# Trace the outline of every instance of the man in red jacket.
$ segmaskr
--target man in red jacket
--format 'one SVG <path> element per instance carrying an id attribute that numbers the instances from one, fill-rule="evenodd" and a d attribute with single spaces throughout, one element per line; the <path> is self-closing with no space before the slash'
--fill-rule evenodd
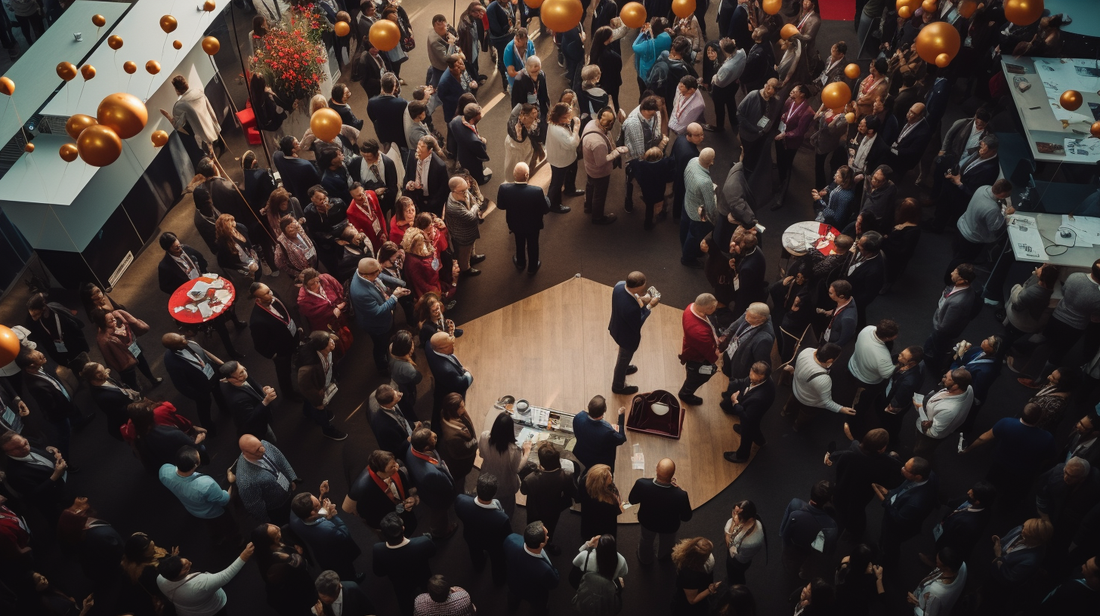
<path id="1" fill-rule="evenodd" d="M 684 334 L 682 349 L 679 359 L 686 368 L 686 377 L 678 395 L 681 400 L 692 406 L 702 405 L 703 400 L 695 395 L 695 391 L 709 380 L 717 370 L 716 362 L 718 355 L 717 343 L 719 335 L 709 317 L 715 312 L 718 303 L 714 295 L 706 292 L 698 296 L 694 302 L 685 309 L 682 319 Z"/>

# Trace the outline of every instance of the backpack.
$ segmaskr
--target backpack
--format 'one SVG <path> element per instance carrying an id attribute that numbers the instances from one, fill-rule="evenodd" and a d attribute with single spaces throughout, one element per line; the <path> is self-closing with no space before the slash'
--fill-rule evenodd
<path id="1" fill-rule="evenodd" d="M 612 616 L 622 610 L 622 604 L 619 585 L 596 572 L 588 572 L 583 575 L 580 584 L 571 604 L 573 609 L 584 616 Z"/>

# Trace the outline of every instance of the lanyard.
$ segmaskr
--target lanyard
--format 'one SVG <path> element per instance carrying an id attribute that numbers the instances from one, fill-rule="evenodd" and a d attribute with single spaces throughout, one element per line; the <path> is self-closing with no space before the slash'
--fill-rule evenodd
<path id="1" fill-rule="evenodd" d="M 291 320 L 288 310 L 286 318 L 283 318 L 274 307 L 275 303 L 282 305 L 281 300 L 276 299 L 272 302 L 271 307 L 266 307 L 261 304 L 257 304 L 259 307 L 267 312 L 283 324 L 289 327 Z M 285 305 L 282 310 L 286 311 Z"/>
<path id="2" fill-rule="evenodd" d="M 814 14 L 811 10 L 811 12 L 806 14 L 801 20 L 797 26 L 798 29 L 801 33 L 801 30 L 803 26 L 810 16 Z"/>
<path id="3" fill-rule="evenodd" d="M 49 330 L 45 323 L 45 319 L 40 319 L 38 322 L 45 332 L 51 336 L 55 342 L 63 342 L 64 340 L 59 317 L 57 313 L 51 310 L 51 312 L 54 318 L 57 331 L 56 335 Z"/>
<path id="4" fill-rule="evenodd" d="M 799 110 L 807 104 L 804 102 L 796 106 L 791 108 L 785 116 L 783 120 L 784 124 L 788 123 L 793 116 L 797 114 Z"/>
<path id="5" fill-rule="evenodd" d="M 680 99 L 677 104 L 675 110 L 675 117 L 679 120 L 686 106 L 690 99 L 681 95 L 679 97 Z M 694 93 L 692 97 L 694 97 Z"/>

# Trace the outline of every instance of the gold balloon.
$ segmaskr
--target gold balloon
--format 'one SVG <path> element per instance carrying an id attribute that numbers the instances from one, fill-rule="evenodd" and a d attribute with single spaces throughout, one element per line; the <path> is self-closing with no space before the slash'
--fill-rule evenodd
<path id="1" fill-rule="evenodd" d="M 21 350 L 21 343 L 17 335 L 11 329 L 6 326 L 0 325 L 0 361 L 5 365 L 14 360 Z"/>
<path id="2" fill-rule="evenodd" d="M 56 68 L 56 72 L 59 77 L 65 81 L 70 81 L 75 78 L 78 72 L 76 66 L 69 62 L 60 62 Z"/>
<path id="3" fill-rule="evenodd" d="M 826 85 L 821 94 L 821 101 L 828 109 L 842 109 L 851 99 L 851 91 L 848 85 L 843 82 L 835 82 Z"/>
<path id="4" fill-rule="evenodd" d="M 936 66 L 940 68 L 944 68 L 948 66 L 952 60 L 951 56 L 946 53 L 941 53 L 936 56 L 935 62 Z"/>
<path id="5" fill-rule="evenodd" d="M 174 48 L 174 49 L 178 50 L 182 49 L 183 43 L 179 40 L 174 40 L 172 44 Z"/>
<path id="6" fill-rule="evenodd" d="M 852 112 L 847 112 L 844 117 L 847 123 L 850 125 L 855 123 L 855 114 Z"/>
<path id="7" fill-rule="evenodd" d="M 525 0 L 525 4 L 532 9 L 539 9 L 543 3 L 543 0 Z"/>
<path id="8" fill-rule="evenodd" d="M 136 135 L 143 130 L 148 120 L 148 110 L 139 98 L 129 93 L 115 93 L 103 98 L 97 109 L 97 119 L 100 125 L 106 126 L 116 133 L 121 139 L 127 139 Z"/>
<path id="9" fill-rule="evenodd" d="M 66 143 L 61 146 L 59 150 L 59 155 L 65 162 L 70 163 L 76 160 L 79 154 L 76 144 Z"/>
<path id="10" fill-rule="evenodd" d="M 1041 16 L 1044 10 L 1044 4 L 1043 0 L 1006 0 L 1004 3 L 1004 14 L 1007 20 L 1019 26 L 1027 26 L 1037 21 Z"/>
<path id="11" fill-rule="evenodd" d="M 161 28 L 166 34 L 175 31 L 178 26 L 178 23 L 175 17 L 171 15 L 165 15 L 160 18 L 159 24 Z"/>
<path id="12" fill-rule="evenodd" d="M 921 6 L 922 10 L 926 13 L 934 13 L 937 8 L 937 4 L 936 0 L 924 0 Z"/>
<path id="13" fill-rule="evenodd" d="M 151 138 L 153 145 L 158 148 L 163 146 L 167 144 L 169 139 L 169 135 L 166 131 L 162 130 L 157 130 L 152 133 Z"/>
<path id="14" fill-rule="evenodd" d="M 206 0 L 203 5 L 203 10 L 206 12 L 213 12 L 216 8 L 216 3 L 212 0 Z"/>
<path id="15" fill-rule="evenodd" d="M 145 68 L 149 74 L 154 75 L 160 72 L 161 68 L 160 63 L 154 60 L 151 60 L 146 63 Z"/>
<path id="16" fill-rule="evenodd" d="M 1100 138 L 1100 120 L 1092 124 L 1090 128 L 1090 133 L 1093 137 Z"/>
<path id="17" fill-rule="evenodd" d="M 137 66 L 135 62 L 131 61 L 128 61 L 123 64 L 124 71 L 128 74 L 134 74 L 137 70 Z"/>
<path id="18" fill-rule="evenodd" d="M 395 48 L 399 42 L 401 36 L 400 31 L 396 23 L 388 19 L 380 19 L 373 24 L 369 30 L 369 40 L 373 46 L 382 51 L 389 51 Z"/>
<path id="19" fill-rule="evenodd" d="M 77 142 L 77 147 L 80 158 L 91 166 L 100 167 L 109 165 L 119 158 L 122 152 L 122 142 L 118 135 L 108 127 L 98 125 L 87 128 L 80 136 Z"/>
<path id="20" fill-rule="evenodd" d="M 782 7 L 782 0 L 763 0 L 762 4 L 762 8 L 764 12 L 770 15 L 774 15 L 778 14 Z"/>
<path id="21" fill-rule="evenodd" d="M 80 68 L 80 72 L 86 82 L 94 78 L 96 74 L 96 69 L 91 65 L 86 64 Z"/>
<path id="22" fill-rule="evenodd" d="M 647 14 L 644 5 L 638 2 L 630 2 L 623 6 L 620 12 L 619 16 L 623 24 L 630 28 L 641 28 L 647 20 Z"/>
<path id="23" fill-rule="evenodd" d="M 338 21 L 334 27 L 335 34 L 339 37 L 347 36 L 350 32 L 350 26 L 347 22 L 343 21 Z"/>
<path id="24" fill-rule="evenodd" d="M 844 72 L 845 76 L 853 80 L 857 79 L 861 75 L 861 70 L 858 64 L 854 63 L 850 63 L 845 67 Z"/>
<path id="25" fill-rule="evenodd" d="M 339 114 L 335 110 L 328 108 L 322 108 L 313 113 L 310 122 L 310 127 L 314 135 L 319 139 L 326 142 L 331 142 L 336 139 L 339 134 L 342 127 L 342 120 Z"/>
<path id="26" fill-rule="evenodd" d="M 908 6 L 903 6 L 898 9 L 898 14 L 901 18 L 906 19 L 912 18 L 913 13 L 913 9 Z"/>
<path id="27" fill-rule="evenodd" d="M 15 93 L 15 85 L 14 81 L 9 78 L 5 76 L 0 78 L 0 94 L 11 96 Z"/>
<path id="28" fill-rule="evenodd" d="M 552 31 L 562 33 L 570 31 L 580 23 L 584 10 L 579 0 L 545 0 L 540 10 L 540 18 Z"/>
<path id="29" fill-rule="evenodd" d="M 1081 107 L 1083 100 L 1081 93 L 1075 90 L 1067 90 L 1061 94 L 1059 101 L 1061 107 L 1068 111 L 1074 111 Z"/>
<path id="30" fill-rule="evenodd" d="M 24 147 L 24 151 L 27 153 L 31 153 L 35 150 L 35 145 L 32 143 L 28 142 Z"/>
<path id="31" fill-rule="evenodd" d="M 113 35 L 107 38 L 107 44 L 111 49 L 116 50 L 120 49 L 123 45 L 123 38 L 117 35 Z"/>
<path id="32" fill-rule="evenodd" d="M 800 33 L 796 25 L 792 24 L 785 24 L 780 31 L 780 35 L 782 39 L 786 40 Z"/>
<path id="33" fill-rule="evenodd" d="M 673 12 L 677 17 L 684 18 L 688 18 L 694 14 L 696 7 L 696 0 L 673 0 L 672 7 Z"/>
<path id="34" fill-rule="evenodd" d="M 908 7 L 911 11 L 921 6 L 922 0 L 896 0 L 895 5 L 898 10 L 904 7 Z"/>
<path id="35" fill-rule="evenodd" d="M 68 135 L 74 139 L 77 139 L 83 130 L 98 123 L 96 118 L 83 114 L 74 114 L 66 121 L 65 129 Z"/>
<path id="36" fill-rule="evenodd" d="M 220 43 L 216 37 L 208 36 L 201 41 L 202 49 L 209 55 L 214 55 L 218 53 L 220 49 Z"/>
<path id="37" fill-rule="evenodd" d="M 95 14 L 91 19 L 92 23 L 98 28 L 102 27 L 106 24 L 106 20 L 104 16 L 100 14 Z"/>
<path id="38" fill-rule="evenodd" d="M 978 0 L 963 0 L 958 7 L 959 14 L 966 19 L 970 19 L 978 8 Z"/>
<path id="39" fill-rule="evenodd" d="M 921 59 L 930 64 L 934 64 L 940 54 L 947 54 L 952 60 L 957 54 L 961 46 L 961 40 L 958 32 L 955 27 L 943 21 L 928 23 L 920 32 L 916 38 L 915 45 Z"/>

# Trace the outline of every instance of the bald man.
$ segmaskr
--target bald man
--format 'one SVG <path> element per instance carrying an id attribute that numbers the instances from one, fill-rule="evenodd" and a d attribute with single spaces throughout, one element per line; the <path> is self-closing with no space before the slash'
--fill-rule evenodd
<path id="1" fill-rule="evenodd" d="M 301 332 L 287 306 L 269 286 L 259 282 L 253 282 L 250 288 L 250 295 L 256 301 L 249 320 L 251 336 L 257 352 L 274 363 L 280 389 L 285 398 L 298 403 L 304 399 L 295 391 L 291 377 L 293 355 L 297 353 Z"/>
<path id="2" fill-rule="evenodd" d="M 514 183 L 505 183 L 498 188 L 497 199 L 497 207 L 506 212 L 507 225 L 515 238 L 516 252 L 512 259 L 517 271 L 523 271 L 526 266 L 529 275 L 534 275 L 541 266 L 539 246 L 539 237 L 545 215 L 550 211 L 550 203 L 542 188 L 528 184 L 530 173 L 528 165 L 522 162 L 516 165 L 513 173 Z"/>
<path id="3" fill-rule="evenodd" d="M 373 346 L 372 353 L 376 367 L 380 374 L 387 375 L 389 368 L 389 337 L 393 324 L 393 312 L 398 300 L 411 292 L 407 287 L 398 287 L 391 294 L 387 288 L 379 279 L 382 268 L 378 260 L 373 258 L 363 258 L 359 263 L 356 273 L 351 279 L 350 296 L 354 309 L 358 328 L 368 334 L 372 341 Z"/>
<path id="4" fill-rule="evenodd" d="M 465 368 L 454 354 L 455 344 L 455 339 L 453 335 L 442 331 L 434 334 L 429 341 L 430 349 L 426 349 L 426 357 L 435 382 L 432 421 L 431 426 L 440 426 L 441 411 L 444 398 L 451 393 L 457 393 L 465 398 L 468 388 L 473 384 L 473 377 L 469 370 Z"/>
<path id="5" fill-rule="evenodd" d="M 931 124 L 926 120 L 926 109 L 924 103 L 916 103 L 911 106 L 906 115 L 907 123 L 901 128 L 897 139 L 890 145 L 889 152 L 884 162 L 894 170 L 893 180 L 899 184 L 906 174 L 910 170 L 918 164 L 931 139 L 933 131 Z"/>
<path id="6" fill-rule="evenodd" d="M 684 205 L 684 212 L 680 222 L 680 237 L 682 248 L 681 265 L 697 269 L 704 267 L 698 259 L 701 255 L 700 242 L 713 228 L 712 220 L 717 218 L 716 197 L 710 171 L 715 159 L 715 151 L 711 148 L 703 148 L 698 157 L 688 162 L 684 171 L 685 192 Z"/>
<path id="7" fill-rule="evenodd" d="M 476 242 L 480 237 L 481 209 L 469 194 L 470 185 L 460 175 L 450 178 L 448 185 L 450 192 L 445 208 L 445 215 L 450 239 L 457 251 L 457 259 L 460 269 L 460 275 L 464 278 L 479 275 L 481 271 L 471 266 L 485 260 L 485 254 L 476 254 Z"/>
<path id="8" fill-rule="evenodd" d="M 235 486 L 245 509 L 259 522 L 270 522 L 279 526 L 288 524 L 291 498 L 300 480 L 280 450 L 270 442 L 261 440 L 249 434 L 240 437 L 238 442 L 241 454 L 235 465 L 228 473 L 228 481 Z"/>
<path id="9" fill-rule="evenodd" d="M 641 526 L 641 538 L 637 550 L 637 558 L 642 565 L 651 565 L 654 559 L 654 540 L 659 537 L 659 541 L 656 556 L 658 560 L 665 561 L 670 559 L 675 540 L 675 535 L 681 523 L 690 520 L 692 516 L 692 509 L 687 492 L 678 486 L 674 477 L 676 468 L 673 460 L 666 457 L 657 463 L 655 478 L 641 478 L 636 481 L 629 494 L 628 501 L 640 507 L 638 514 L 638 519 Z"/>
<path id="10" fill-rule="evenodd" d="M 738 134 L 745 153 L 743 162 L 747 173 L 751 176 L 763 152 L 764 148 L 771 140 L 764 138 L 775 130 L 781 110 L 782 102 L 775 95 L 779 87 L 779 80 L 772 78 L 767 80 L 759 90 L 753 90 L 746 95 L 738 106 Z"/>
<path id="11" fill-rule="evenodd" d="M 212 395 L 221 411 L 226 412 L 227 408 L 218 386 L 217 368 L 224 362 L 196 343 L 177 333 L 167 333 L 162 336 L 162 344 L 166 350 L 164 354 L 164 367 L 175 388 L 186 397 L 194 401 L 201 426 L 207 429 L 209 438 L 216 435 L 216 428 L 210 413 Z"/>
<path id="12" fill-rule="evenodd" d="M 678 136 L 673 143 L 670 154 L 673 159 L 676 172 L 673 177 L 673 207 L 672 214 L 675 221 L 679 222 L 683 208 L 685 194 L 684 171 L 688 163 L 699 155 L 699 145 L 703 141 L 704 133 L 703 128 L 698 122 L 692 122 L 687 125 L 685 133 Z"/>
<path id="13" fill-rule="evenodd" d="M 717 342 L 718 338 L 715 324 L 711 319 L 719 303 L 713 294 L 703 293 L 698 296 L 694 302 L 686 307 L 682 316 L 683 336 L 682 350 L 679 359 L 686 369 L 686 377 L 678 395 L 681 400 L 692 406 L 702 405 L 703 400 L 695 395 L 695 391 L 712 377 L 717 370 L 716 364 L 718 356 Z"/>

